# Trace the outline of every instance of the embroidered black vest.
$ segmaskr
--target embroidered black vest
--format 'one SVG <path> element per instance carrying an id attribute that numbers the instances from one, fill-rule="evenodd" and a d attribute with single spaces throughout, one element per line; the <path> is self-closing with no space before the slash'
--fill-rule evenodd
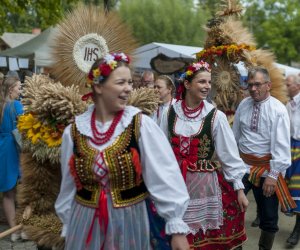
<path id="1" fill-rule="evenodd" d="M 187 165 L 187 170 L 193 172 L 210 172 L 214 171 L 220 167 L 219 161 L 211 161 L 215 150 L 212 134 L 212 129 L 214 120 L 217 110 L 215 109 L 211 110 L 203 120 L 197 133 L 188 137 L 182 136 L 175 133 L 175 129 L 176 121 L 178 118 L 173 106 L 169 109 L 168 119 L 168 123 L 169 139 L 174 152 L 177 159 L 182 168 L 183 163 Z"/>
<path id="2" fill-rule="evenodd" d="M 134 149 L 139 159 L 139 149 L 137 141 L 138 141 L 141 115 L 137 113 L 134 117 L 130 125 L 124 130 L 122 134 L 118 136 L 111 146 L 107 147 L 103 152 L 103 157 L 108 170 L 110 190 L 112 201 L 114 207 L 123 207 L 135 204 L 145 199 L 149 195 L 141 175 L 137 175 L 135 165 L 133 159 L 133 151 Z M 101 188 L 99 182 L 95 181 L 95 175 L 93 172 L 93 167 L 97 156 L 100 152 L 94 148 L 89 143 L 89 138 L 78 131 L 74 122 L 72 126 L 72 135 L 74 143 L 74 166 L 73 171 L 71 165 L 71 172 L 75 180 L 77 191 L 75 198 L 80 204 L 91 207 L 97 207 Z"/>

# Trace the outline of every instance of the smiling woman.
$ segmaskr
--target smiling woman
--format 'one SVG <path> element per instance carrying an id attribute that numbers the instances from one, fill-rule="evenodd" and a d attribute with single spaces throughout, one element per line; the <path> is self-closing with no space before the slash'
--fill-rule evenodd
<path id="1" fill-rule="evenodd" d="M 205 100 L 211 88 L 211 79 L 210 66 L 205 62 L 201 61 L 188 66 L 182 77 L 178 95 L 179 98 L 163 116 L 160 126 L 168 137 L 178 162 L 191 199 L 183 219 L 188 224 L 191 233 L 187 236 L 190 244 L 190 248 L 205 250 L 216 249 L 225 250 L 239 247 L 246 239 L 244 224 L 244 213 L 248 205 L 248 201 L 243 191 L 244 187 L 242 182 L 242 178 L 246 170 L 243 162 L 240 158 L 234 137 L 225 115 Z M 214 156 L 216 152 L 218 161 Z"/>
<path id="2" fill-rule="evenodd" d="M 175 157 L 166 137 L 152 119 L 142 114 L 140 109 L 126 105 L 132 89 L 132 79 L 129 67 L 129 58 L 123 53 L 113 53 L 95 61 L 88 75 L 87 84 L 92 88 L 92 92 L 86 95 L 85 98 L 92 97 L 94 104 L 90 106 L 86 112 L 76 117 L 75 122 L 66 128 L 63 135 L 61 154 L 62 182 L 59 195 L 55 205 L 56 211 L 63 224 L 62 236 L 66 238 L 65 249 L 79 250 L 84 249 L 101 249 L 108 250 L 113 249 L 150 250 L 150 232 L 148 215 L 145 200 L 149 193 L 156 204 L 157 209 L 166 221 L 166 233 L 172 235 L 172 245 L 174 249 L 187 250 L 188 244 L 185 236 L 188 232 L 188 227 L 182 219 L 188 200 L 188 194 Z"/>

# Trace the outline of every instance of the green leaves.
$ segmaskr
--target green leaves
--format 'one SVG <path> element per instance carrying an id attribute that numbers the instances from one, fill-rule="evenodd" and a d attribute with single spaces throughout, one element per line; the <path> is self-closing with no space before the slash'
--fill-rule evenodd
<path id="1" fill-rule="evenodd" d="M 188 45 L 201 46 L 203 43 L 205 33 L 202 27 L 206 22 L 208 15 L 205 11 L 194 5 L 192 0 L 166 0 L 162 1 L 156 0 L 121 0 L 120 2 L 119 11 L 122 18 L 132 29 L 133 33 L 140 43 L 144 44 L 152 42 L 159 42 L 179 44 Z"/>
<path id="2" fill-rule="evenodd" d="M 290 65 L 294 61 L 300 61 L 300 48 L 299 44 L 300 34 L 300 8 L 298 0 L 268 0 L 262 1 L 256 0 L 247 1 L 247 9 L 245 13 L 244 20 L 245 22 L 253 32 L 257 40 L 259 47 L 266 47 L 274 52 L 279 62 Z"/>

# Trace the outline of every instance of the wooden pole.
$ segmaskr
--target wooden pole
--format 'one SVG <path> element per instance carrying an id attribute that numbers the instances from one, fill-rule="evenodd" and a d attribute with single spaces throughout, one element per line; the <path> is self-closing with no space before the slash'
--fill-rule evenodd
<path id="1" fill-rule="evenodd" d="M 21 227 L 24 225 L 20 224 L 18 225 L 13 227 L 5 231 L 0 233 L 0 239 L 1 239 L 23 228 Z"/>

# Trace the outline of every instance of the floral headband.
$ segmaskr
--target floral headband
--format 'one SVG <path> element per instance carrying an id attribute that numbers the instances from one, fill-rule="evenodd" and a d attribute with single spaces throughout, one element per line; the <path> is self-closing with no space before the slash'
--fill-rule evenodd
<path id="1" fill-rule="evenodd" d="M 94 84 L 98 84 L 110 75 L 113 70 L 117 67 L 117 62 L 121 62 L 120 61 L 124 62 L 128 64 L 130 63 L 130 59 L 129 58 L 126 54 L 122 53 L 114 53 L 110 54 L 107 54 L 107 55 L 103 57 L 103 62 L 95 69 L 91 69 L 88 75 L 87 81 L 87 85 L 90 87 Z"/>
<path id="2" fill-rule="evenodd" d="M 184 80 L 188 80 L 186 79 L 189 78 L 194 74 L 200 70 L 202 69 L 208 72 L 211 72 L 211 68 L 209 64 L 208 63 L 203 61 L 198 61 L 200 62 L 193 63 L 186 68 L 186 70 L 180 77 L 181 82 L 177 90 L 176 94 L 176 98 L 177 100 L 181 100 L 183 96 L 184 88 Z"/>
<path id="3" fill-rule="evenodd" d="M 185 80 L 189 77 L 191 77 L 194 73 L 199 71 L 199 70 L 203 69 L 208 72 L 212 72 L 211 71 L 210 65 L 206 62 L 202 61 L 198 61 L 200 62 L 193 63 L 186 68 L 186 70 L 180 77 L 181 80 Z"/>

